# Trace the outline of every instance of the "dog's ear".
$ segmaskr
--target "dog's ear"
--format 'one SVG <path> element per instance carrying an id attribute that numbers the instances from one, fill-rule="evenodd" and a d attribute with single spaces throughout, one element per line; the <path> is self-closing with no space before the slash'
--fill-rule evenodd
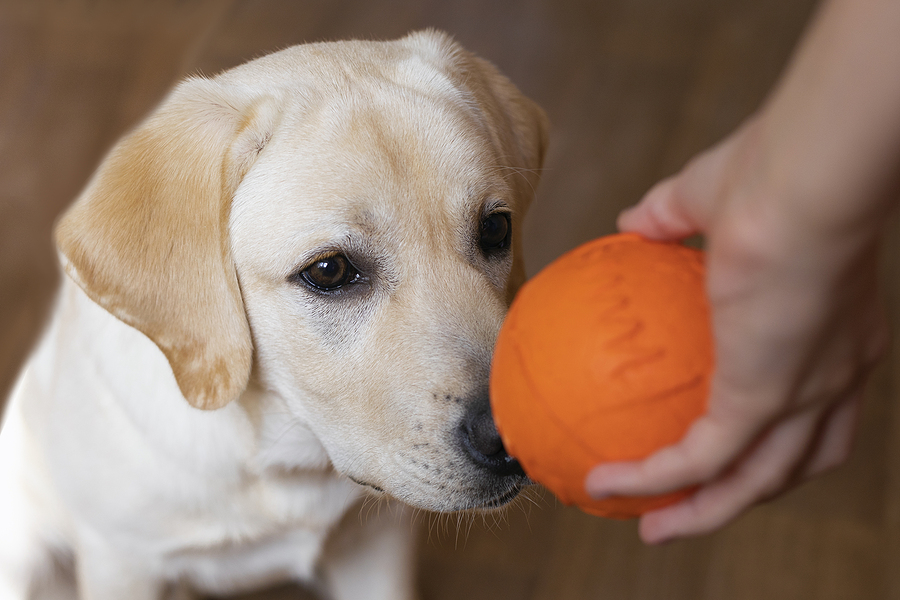
<path id="1" fill-rule="evenodd" d="M 239 396 L 247 384 L 251 368 L 252 342 L 235 268 L 232 262 L 228 230 L 231 199 L 237 187 L 271 137 L 280 113 L 277 101 L 270 97 L 254 97 L 247 91 L 202 78 L 190 78 L 177 87 L 154 114 L 113 148 L 77 202 L 63 216 L 56 227 L 56 240 L 68 275 L 101 307 L 149 337 L 165 354 L 184 397 L 196 408 L 211 409 L 220 408 Z"/>

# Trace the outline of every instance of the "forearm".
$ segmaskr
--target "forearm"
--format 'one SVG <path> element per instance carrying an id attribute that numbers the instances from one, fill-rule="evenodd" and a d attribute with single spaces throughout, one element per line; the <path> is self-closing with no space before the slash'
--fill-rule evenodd
<path id="1" fill-rule="evenodd" d="M 831 0 L 824 3 L 783 78 L 761 112 L 760 134 L 761 162 L 766 185 L 781 202 L 787 202 L 788 217 L 803 219 L 811 230 L 824 235 L 852 235 L 876 228 L 900 194 L 900 0 Z"/>

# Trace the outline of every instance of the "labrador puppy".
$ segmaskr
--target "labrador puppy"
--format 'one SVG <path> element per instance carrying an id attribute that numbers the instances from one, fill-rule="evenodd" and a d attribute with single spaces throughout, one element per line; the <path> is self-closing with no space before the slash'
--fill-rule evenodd
<path id="1" fill-rule="evenodd" d="M 150 117 L 114 147 L 78 200 L 59 221 L 55 237 L 66 276 L 48 329 L 15 385 L 0 438 L 0 599 L 30 599 L 55 557 L 72 558 L 79 597 L 85 600 L 152 600 L 193 591 L 228 593 L 285 580 L 315 583 L 324 596 L 340 600 L 413 599 L 412 529 L 400 509 L 342 519 L 364 497 L 373 495 L 429 511 L 487 510 L 511 502 L 528 480 L 504 450 L 490 415 L 487 394 L 492 347 L 509 301 L 524 277 L 519 248 L 522 217 L 533 196 L 548 134 L 545 115 L 494 68 L 438 32 L 425 31 L 391 42 L 341 42 L 297 46 L 250 62 L 210 79 L 195 76 L 181 83 Z"/>

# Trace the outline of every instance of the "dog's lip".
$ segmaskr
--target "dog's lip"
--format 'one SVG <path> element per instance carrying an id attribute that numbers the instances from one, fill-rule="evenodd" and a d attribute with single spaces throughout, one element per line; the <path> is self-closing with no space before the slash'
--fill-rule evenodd
<path id="1" fill-rule="evenodd" d="M 486 508 L 490 509 L 499 508 L 513 501 L 520 493 L 523 489 L 524 485 L 516 484 L 508 490 L 495 497 L 490 499 L 480 506 L 482 508 Z"/>
<path id="2" fill-rule="evenodd" d="M 370 488 L 377 492 L 382 492 L 386 491 L 382 488 L 373 484 L 349 475 L 346 477 L 358 485 Z"/>

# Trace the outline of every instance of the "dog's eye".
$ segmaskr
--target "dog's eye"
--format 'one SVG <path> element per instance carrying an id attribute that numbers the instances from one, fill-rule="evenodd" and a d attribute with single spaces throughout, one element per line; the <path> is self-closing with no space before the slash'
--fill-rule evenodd
<path id="1" fill-rule="evenodd" d="M 334 291 L 348 284 L 356 282 L 360 279 L 360 274 L 344 255 L 335 255 L 319 259 L 300 273 L 300 277 L 307 283 L 316 288 L 323 291 Z"/>
<path id="2" fill-rule="evenodd" d="M 509 247 L 511 238 L 511 226 L 509 214 L 505 213 L 494 213 L 484 218 L 481 224 L 480 243 L 482 249 L 486 252 L 505 249 Z"/>

